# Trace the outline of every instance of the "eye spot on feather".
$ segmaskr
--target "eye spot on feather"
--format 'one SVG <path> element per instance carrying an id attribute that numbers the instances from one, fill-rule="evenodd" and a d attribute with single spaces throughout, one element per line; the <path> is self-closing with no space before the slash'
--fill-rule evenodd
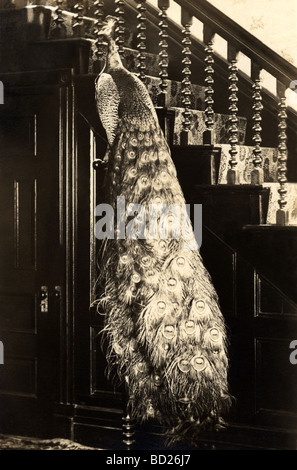
<path id="1" fill-rule="evenodd" d="M 143 175 L 140 179 L 140 181 L 141 185 L 146 186 L 149 184 L 149 180 L 148 177 L 144 176 Z"/>
<path id="2" fill-rule="evenodd" d="M 176 335 L 176 326 L 171 324 L 165 324 L 163 328 L 163 335 L 166 339 L 170 340 L 174 338 Z"/>
<path id="3" fill-rule="evenodd" d="M 150 266 L 151 262 L 151 258 L 148 256 L 144 256 L 143 258 L 142 256 L 141 262 L 144 267 L 146 267 Z"/>
<path id="4" fill-rule="evenodd" d="M 164 182 L 167 181 L 169 175 L 168 174 L 166 171 L 162 171 L 160 175 L 160 177 Z"/>
<path id="5" fill-rule="evenodd" d="M 116 162 L 121 162 L 122 157 L 121 156 L 120 154 L 117 154 L 115 157 Z"/>
<path id="6" fill-rule="evenodd" d="M 118 167 L 117 164 L 114 168 L 114 170 L 117 174 L 120 170 L 119 165 Z"/>
<path id="7" fill-rule="evenodd" d="M 154 203 L 157 204 L 162 204 L 162 200 L 161 197 L 157 196 L 154 200 Z"/>
<path id="8" fill-rule="evenodd" d="M 204 357 L 202 356 L 197 355 L 192 358 L 191 363 L 194 369 L 198 372 L 199 372 L 203 371 L 206 367 L 206 361 Z"/>
<path id="9" fill-rule="evenodd" d="M 166 310 L 166 303 L 162 301 L 159 301 L 157 305 L 158 309 L 158 313 L 161 315 L 165 315 L 164 314 Z"/>
<path id="10" fill-rule="evenodd" d="M 130 144 L 135 147 L 138 145 L 138 141 L 137 138 L 133 137 L 130 139 Z"/>
<path id="11" fill-rule="evenodd" d="M 126 264 L 128 263 L 128 256 L 126 255 L 122 255 L 120 258 L 121 263 Z"/>
<path id="12" fill-rule="evenodd" d="M 136 169 L 135 168 L 131 168 L 129 171 L 129 175 L 131 178 L 135 178 L 137 173 Z"/>
<path id="13" fill-rule="evenodd" d="M 179 368 L 181 372 L 186 373 L 188 373 L 190 369 L 190 363 L 187 359 L 183 359 L 183 358 L 179 360 L 178 364 L 178 368 Z"/>
<path id="14" fill-rule="evenodd" d="M 175 290 L 175 289 L 177 285 L 177 280 L 174 278 L 170 278 L 167 282 L 167 286 L 169 290 Z"/>
<path id="15" fill-rule="evenodd" d="M 132 160 L 135 159 L 136 155 L 136 152 L 132 150 L 131 149 L 128 153 L 128 158 Z"/>
<path id="16" fill-rule="evenodd" d="M 137 283 L 139 283 L 141 279 L 140 275 L 138 273 L 134 273 L 132 276 L 132 282 Z"/>
<path id="17" fill-rule="evenodd" d="M 146 146 L 151 146 L 152 144 L 152 140 L 151 138 L 147 136 L 146 138 L 145 136 L 144 143 Z"/>
<path id="18" fill-rule="evenodd" d="M 139 132 L 138 135 L 138 140 L 141 141 L 144 139 L 144 134 L 141 132 Z"/>
<path id="19" fill-rule="evenodd" d="M 177 258 L 177 263 L 178 267 L 184 267 L 185 265 L 185 258 L 181 257 Z"/>
<path id="20" fill-rule="evenodd" d="M 220 339 L 221 335 L 218 329 L 216 328 L 212 328 L 209 333 L 211 338 L 214 342 L 218 342 Z"/>
<path id="21" fill-rule="evenodd" d="M 159 375 L 155 375 L 153 379 L 153 381 L 156 386 L 160 386 L 161 384 L 161 377 Z"/>
<path id="22" fill-rule="evenodd" d="M 149 277 L 149 278 L 154 276 L 155 275 L 155 271 L 151 270 L 149 270 L 148 272 L 147 270 L 146 276 Z"/>
<path id="23" fill-rule="evenodd" d="M 202 300 L 197 300 L 196 302 L 196 306 L 198 313 L 204 313 L 205 309 L 205 302 Z"/>
<path id="24" fill-rule="evenodd" d="M 184 329 L 186 333 L 186 334 L 191 335 L 196 331 L 196 325 L 194 321 L 192 320 L 186 320 L 184 323 Z"/>

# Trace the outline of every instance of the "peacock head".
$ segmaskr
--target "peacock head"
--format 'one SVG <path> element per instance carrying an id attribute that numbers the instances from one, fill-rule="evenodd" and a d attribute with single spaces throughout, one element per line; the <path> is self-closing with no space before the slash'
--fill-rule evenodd
<path id="1" fill-rule="evenodd" d="M 114 39 L 115 32 L 117 21 L 118 23 L 118 18 L 109 15 L 107 16 L 106 17 L 102 28 L 99 32 L 99 34 L 104 36 L 108 39 Z"/>

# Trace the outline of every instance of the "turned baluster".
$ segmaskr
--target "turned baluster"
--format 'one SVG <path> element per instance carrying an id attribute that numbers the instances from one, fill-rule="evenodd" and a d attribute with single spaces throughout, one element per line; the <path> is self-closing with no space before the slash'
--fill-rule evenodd
<path id="1" fill-rule="evenodd" d="M 84 7 L 82 0 L 80 2 L 76 4 L 74 8 L 77 13 L 77 14 L 74 19 L 74 22 L 72 27 L 73 33 L 73 37 L 84 37 L 85 35 L 85 28 L 83 15 Z"/>
<path id="2" fill-rule="evenodd" d="M 63 17 L 63 12 L 62 7 L 63 1 L 61 0 L 56 0 L 57 7 L 55 11 L 56 15 L 57 15 L 54 20 L 55 24 L 51 34 L 52 38 L 59 39 L 65 38 L 66 36 L 66 27 L 64 23 L 65 21 Z"/>
<path id="3" fill-rule="evenodd" d="M 204 24 L 204 42 L 206 45 L 205 50 L 206 56 L 204 61 L 206 65 L 205 70 L 205 119 L 206 129 L 203 134 L 203 143 L 206 145 L 214 145 L 214 111 L 213 107 L 214 103 L 214 66 L 214 51 L 213 46 L 214 32 Z"/>
<path id="4" fill-rule="evenodd" d="M 130 450 L 135 441 L 134 436 L 135 438 L 135 426 L 131 417 L 129 413 L 127 413 L 122 418 L 123 422 L 122 426 L 123 430 L 122 435 L 123 433 L 123 442 L 128 450 Z"/>
<path id="5" fill-rule="evenodd" d="M 158 0 L 158 6 L 160 10 L 159 15 L 160 20 L 159 25 L 160 29 L 159 34 L 160 39 L 159 44 L 160 48 L 159 57 L 159 67 L 160 69 L 159 76 L 161 80 L 160 83 L 160 92 L 158 96 L 158 106 L 167 107 L 168 101 L 167 85 L 168 73 L 168 66 L 169 62 L 168 55 L 168 41 L 167 43 L 168 35 L 167 10 L 169 7 L 169 0 Z"/>
<path id="6" fill-rule="evenodd" d="M 94 3 L 95 9 L 94 13 L 95 19 L 95 28 L 94 32 L 96 36 L 96 55 L 97 59 L 99 62 L 99 69 L 101 69 L 103 64 L 103 58 L 104 54 L 103 45 L 103 38 L 100 34 L 100 30 L 102 29 L 104 13 L 104 1 L 102 0 L 96 0 Z"/>
<path id="7" fill-rule="evenodd" d="M 261 112 L 263 108 L 261 91 L 262 89 L 260 77 L 260 68 L 256 64 L 252 64 L 253 96 L 252 94 L 253 106 L 252 105 L 253 113 L 253 118 L 252 116 L 253 124 L 253 135 L 252 139 L 254 144 L 253 153 L 254 157 L 253 161 L 254 167 L 251 173 L 251 184 L 254 185 L 262 184 L 264 181 L 264 173 L 262 165 L 262 154 L 261 145 L 262 141 L 261 134 L 262 130 L 261 123 L 262 121 Z"/>
<path id="8" fill-rule="evenodd" d="M 287 135 L 287 127 L 286 96 L 285 98 L 286 87 L 278 82 L 277 90 L 280 100 L 279 104 L 278 121 L 278 128 L 279 132 L 278 137 L 279 141 L 278 150 L 278 177 L 279 187 L 278 192 L 280 197 L 278 201 L 279 207 L 276 214 L 276 224 L 281 225 L 287 225 L 289 222 L 289 213 L 286 208 L 287 204 Z"/>
<path id="9" fill-rule="evenodd" d="M 129 401 L 132 397 L 129 394 L 129 377 L 125 375 L 125 385 L 124 400 L 126 404 L 125 407 L 124 415 L 122 418 L 122 426 L 123 442 L 125 445 L 127 450 L 130 450 L 135 441 L 135 428 L 134 421 L 131 417 L 130 410 Z"/>
<path id="10" fill-rule="evenodd" d="M 145 6 L 146 0 L 135 0 L 137 3 L 137 7 L 138 13 L 137 17 L 138 21 L 137 27 L 138 31 L 137 37 L 138 41 L 137 46 L 138 53 L 137 55 L 138 63 L 137 65 L 139 73 L 138 76 L 144 83 L 146 79 L 146 54 L 145 56 L 146 48 L 146 4 Z"/>
<path id="11" fill-rule="evenodd" d="M 228 44 L 228 52 L 229 72 L 229 93 L 230 91 L 229 100 L 229 142 L 230 146 L 229 155 L 230 153 L 229 167 L 227 175 L 227 184 L 239 184 L 239 175 L 237 167 L 238 143 L 238 95 L 237 97 L 238 89 L 238 72 L 237 61 L 238 51 L 234 48 Z"/>
<path id="12" fill-rule="evenodd" d="M 181 13 L 181 23 L 183 27 L 183 32 L 182 30 L 183 37 L 182 42 L 183 46 L 182 53 L 183 57 L 182 62 L 183 66 L 182 73 L 182 85 L 181 89 L 182 99 L 182 105 L 184 109 L 183 114 L 183 128 L 181 134 L 181 145 L 188 145 L 189 141 L 189 134 L 191 126 L 191 112 L 189 108 L 191 107 L 191 71 L 190 67 L 191 65 L 191 48 L 191 26 L 193 23 L 193 16 L 189 14 L 186 10 L 182 8 Z"/>
<path id="13" fill-rule="evenodd" d="M 125 31 L 125 19 L 124 17 L 125 11 L 124 7 L 125 3 L 123 0 L 115 0 L 116 10 L 115 8 L 115 13 L 118 19 L 117 25 L 115 30 L 117 35 L 116 40 L 116 42 L 118 46 L 118 50 L 120 55 L 123 56 L 124 52 L 124 47 L 125 37 L 124 39 Z"/>

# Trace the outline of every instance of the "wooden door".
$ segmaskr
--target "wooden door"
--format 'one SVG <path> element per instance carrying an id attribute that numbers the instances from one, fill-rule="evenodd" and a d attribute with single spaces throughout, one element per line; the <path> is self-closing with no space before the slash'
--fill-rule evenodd
<path id="1" fill-rule="evenodd" d="M 0 432 L 31 435 L 49 435 L 52 410 L 57 384 L 57 347 L 58 343 L 57 308 L 62 282 L 61 278 L 63 258 L 61 254 L 59 224 L 59 152 L 58 127 L 59 123 L 58 102 L 55 92 L 40 86 L 30 86 L 25 75 L 20 81 L 22 86 L 9 86 L 9 79 L 2 78 L 5 88 L 4 104 L 0 108 L 0 199 L 1 203 L 0 282 L 0 339 L 4 346 L 4 364 L 0 366 Z"/>

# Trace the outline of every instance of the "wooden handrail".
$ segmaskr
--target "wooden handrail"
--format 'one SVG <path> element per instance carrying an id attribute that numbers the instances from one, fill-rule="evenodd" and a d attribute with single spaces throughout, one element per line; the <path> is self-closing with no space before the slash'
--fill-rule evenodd
<path id="1" fill-rule="evenodd" d="M 268 72 L 287 87 L 291 82 L 297 78 L 297 68 L 267 46 L 231 19 L 205 0 L 173 0 L 203 23 L 212 29 L 214 33 L 218 34 L 230 44 L 243 53 L 259 66 Z"/>

